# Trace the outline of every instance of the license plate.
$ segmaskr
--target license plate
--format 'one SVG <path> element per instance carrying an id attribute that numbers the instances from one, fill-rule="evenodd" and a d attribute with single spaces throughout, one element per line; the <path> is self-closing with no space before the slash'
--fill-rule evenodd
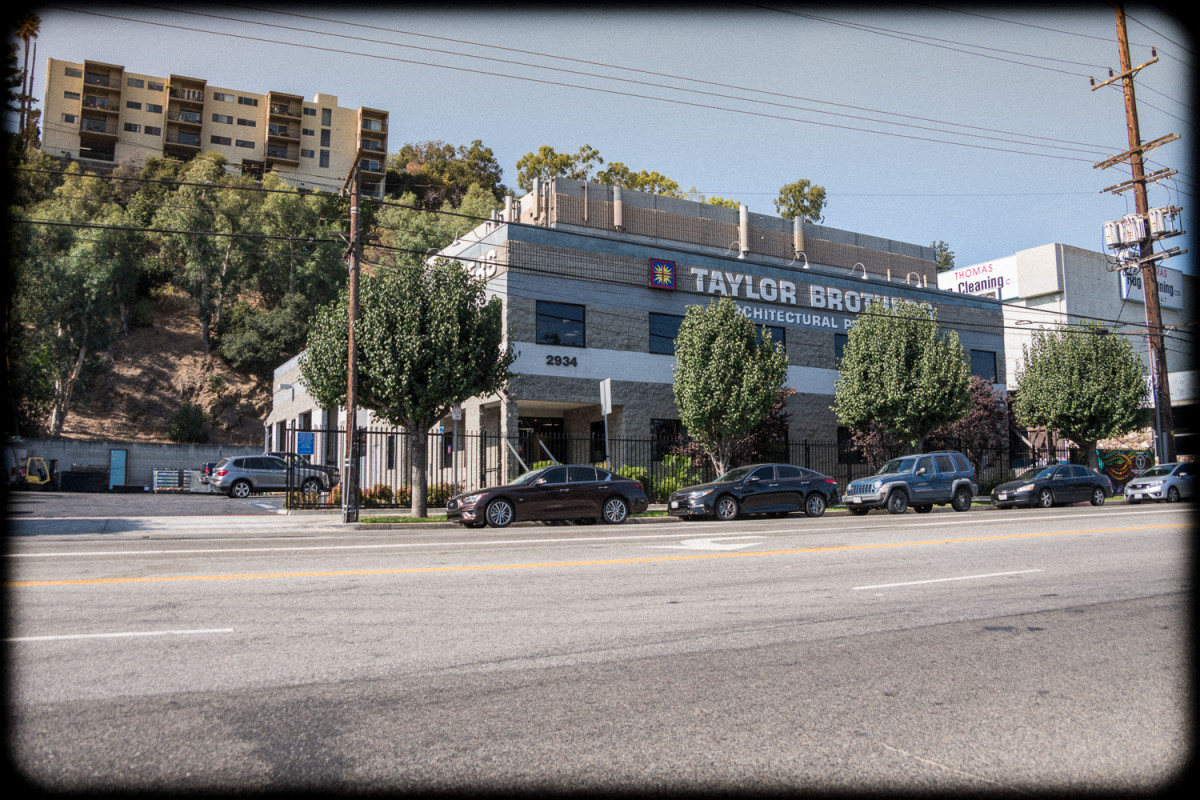
<path id="1" fill-rule="evenodd" d="M 681 502 L 679 501 L 671 501 L 670 504 L 670 508 L 675 509 L 679 508 L 681 506 Z"/>
<path id="2" fill-rule="evenodd" d="M 852 500 L 853 503 L 861 503 L 861 498 L 859 497 L 853 497 Z"/>
<path id="3" fill-rule="evenodd" d="M 1008 496 L 1007 493 L 998 493 L 996 497 L 1000 500 L 1006 500 Z"/>

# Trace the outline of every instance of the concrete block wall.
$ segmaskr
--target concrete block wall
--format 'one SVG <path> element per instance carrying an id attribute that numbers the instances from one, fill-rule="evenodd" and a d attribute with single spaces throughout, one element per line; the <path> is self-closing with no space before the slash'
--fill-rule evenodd
<path id="1" fill-rule="evenodd" d="M 200 469 L 204 463 L 221 461 L 225 457 L 263 453 L 262 447 L 194 444 L 127 442 L 111 441 L 83 441 L 63 439 L 34 439 L 24 438 L 5 442 L 18 458 L 37 456 L 57 460 L 59 472 L 71 470 L 73 465 L 108 467 L 112 450 L 126 450 L 126 468 L 125 485 L 153 486 L 154 469 L 172 469 L 189 470 Z"/>

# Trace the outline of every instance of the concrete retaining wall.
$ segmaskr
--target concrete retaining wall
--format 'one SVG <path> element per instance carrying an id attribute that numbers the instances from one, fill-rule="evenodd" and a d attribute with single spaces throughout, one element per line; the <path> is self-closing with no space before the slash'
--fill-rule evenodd
<path id="1" fill-rule="evenodd" d="M 113 451 L 125 451 L 125 481 L 113 480 L 124 485 L 139 485 L 153 488 L 153 478 L 155 469 L 198 470 L 204 463 L 217 461 L 230 456 L 260 454 L 263 447 L 218 445 L 105 441 L 82 441 L 62 439 L 23 439 L 6 441 L 5 445 L 11 448 L 17 458 L 36 456 L 56 460 L 60 473 L 84 466 L 108 468 L 113 457 Z"/>

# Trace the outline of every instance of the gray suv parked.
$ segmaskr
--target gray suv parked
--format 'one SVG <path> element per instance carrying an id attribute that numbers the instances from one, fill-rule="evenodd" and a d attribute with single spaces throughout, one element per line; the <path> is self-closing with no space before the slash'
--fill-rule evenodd
<path id="1" fill-rule="evenodd" d="M 214 467 L 209 484 L 218 491 L 233 498 L 244 499 L 254 493 L 270 491 L 284 491 L 288 490 L 289 464 L 277 456 L 264 455 L 260 456 L 243 456 L 226 458 Z M 308 493 L 329 491 L 331 476 L 307 466 L 296 466 L 292 471 L 291 479 L 293 488 Z"/>
<path id="2" fill-rule="evenodd" d="M 890 514 L 903 514 L 910 505 L 919 513 L 930 512 L 934 505 L 951 504 L 955 511 L 968 511 L 978 489 L 973 468 L 963 454 L 955 451 L 938 451 L 931 453 L 906 456 L 890 460 L 873 476 L 851 482 L 841 500 L 853 514 L 866 514 L 871 508 L 886 507 Z"/>

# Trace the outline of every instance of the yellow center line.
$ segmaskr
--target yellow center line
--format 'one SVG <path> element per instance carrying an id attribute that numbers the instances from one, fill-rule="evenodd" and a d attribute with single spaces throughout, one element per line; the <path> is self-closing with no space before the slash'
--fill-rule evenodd
<path id="1" fill-rule="evenodd" d="M 1103 533 L 1118 533 L 1194 526 L 1189 523 L 1031 533 L 1022 533 L 904 542 L 843 545 L 762 551 L 751 551 L 570 561 L 455 566 L 409 567 L 378 569 L 233 574 L 223 575 L 163 576 L 13 581 L 3 586 L 17 588 L 52 586 L 234 580 L 360 576 L 553 568 L 741 558 L 936 545 Z"/>

